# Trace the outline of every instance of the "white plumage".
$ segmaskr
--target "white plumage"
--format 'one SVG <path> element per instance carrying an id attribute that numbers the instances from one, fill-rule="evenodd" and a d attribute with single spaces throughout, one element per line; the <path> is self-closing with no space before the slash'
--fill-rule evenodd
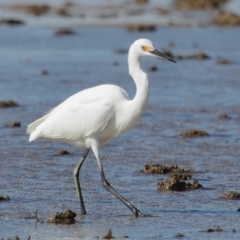
<path id="1" fill-rule="evenodd" d="M 136 94 L 134 98 L 130 99 L 126 91 L 118 86 L 107 84 L 94 87 L 84 90 L 71 96 L 62 103 L 53 109 L 45 116 L 28 125 L 27 131 L 30 135 L 29 140 L 30 142 L 40 138 L 62 141 L 85 149 L 83 156 L 74 171 L 74 178 L 79 198 L 82 214 L 86 213 L 84 206 L 78 177 L 80 169 L 90 149 L 92 149 L 97 160 L 99 166 L 104 187 L 123 202 L 136 216 L 144 215 L 141 212 L 128 202 L 112 188 L 105 178 L 99 154 L 99 146 L 112 138 L 116 137 L 121 133 L 129 129 L 134 126 L 141 116 L 147 104 L 149 93 L 149 83 L 146 74 L 140 68 L 139 62 L 142 56 L 156 56 L 168 59 L 170 61 L 175 62 L 173 59 L 156 50 L 148 39 L 139 39 L 132 44 L 130 48 L 128 58 L 129 68 L 129 72 L 133 79 L 136 85 Z"/>
<path id="2" fill-rule="evenodd" d="M 113 137 L 115 137 L 121 132 L 131 123 L 134 113 L 128 112 L 128 105 L 131 105 L 127 94 L 124 90 L 117 86 L 111 85 L 103 85 L 91 88 L 90 88 L 80 92 L 70 97 L 52 110 L 45 116 L 29 125 L 27 131 L 30 135 L 29 141 L 32 141 L 38 138 L 43 138 L 60 140 L 77 146 L 88 148 L 92 146 L 86 144 L 86 141 L 92 138 L 97 139 L 100 144 Z M 128 114 L 128 117 L 123 118 L 124 114 Z"/>

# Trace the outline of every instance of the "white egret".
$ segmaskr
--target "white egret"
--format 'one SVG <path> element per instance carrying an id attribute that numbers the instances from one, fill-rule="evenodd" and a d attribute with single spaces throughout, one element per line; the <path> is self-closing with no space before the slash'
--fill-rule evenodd
<path id="1" fill-rule="evenodd" d="M 86 214 L 79 181 L 79 171 L 91 148 L 95 156 L 100 172 L 103 186 L 131 210 L 135 216 L 145 216 L 140 211 L 114 190 L 105 177 L 99 153 L 100 145 L 115 137 L 133 127 L 139 119 L 144 111 L 149 97 L 149 82 L 146 74 L 140 69 L 140 59 L 144 56 L 153 56 L 167 59 L 173 63 L 175 60 L 154 48 L 152 42 L 146 39 L 138 39 L 130 47 L 128 56 L 129 72 L 133 79 L 136 85 L 136 94 L 134 98 L 130 99 L 126 91 L 119 86 L 107 84 L 93 87 L 74 94 L 41 118 L 27 126 L 27 131 L 30 135 L 29 142 L 41 138 L 61 141 L 70 144 L 83 148 L 84 152 L 73 172 L 74 180 L 78 196 L 82 214 Z"/>

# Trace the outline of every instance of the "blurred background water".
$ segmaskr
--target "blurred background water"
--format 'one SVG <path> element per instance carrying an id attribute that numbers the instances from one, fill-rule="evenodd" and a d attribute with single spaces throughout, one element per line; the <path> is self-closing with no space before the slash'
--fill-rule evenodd
<path id="1" fill-rule="evenodd" d="M 102 238 L 111 228 L 114 237 L 118 239 L 126 237 L 130 239 L 173 239 L 179 232 L 189 239 L 240 239 L 238 200 L 225 200 L 219 197 L 230 191 L 239 192 L 240 120 L 240 82 L 239 27 L 220 27 L 208 23 L 220 10 L 197 11 L 177 10 L 167 1 L 150 1 L 144 5 L 138 5 L 132 1 L 71 1 L 71 5 L 67 1 L 12 1 L 0 1 L 0 19 L 18 18 L 26 24 L 20 26 L 0 25 L 0 101 L 12 100 L 17 102 L 20 106 L 11 108 L 0 108 L 0 194 L 10 195 L 11 201 L 0 201 L 0 237 L 6 239 L 18 235 L 21 240 L 31 235 L 31 239 L 87 239 Z M 143 59 L 142 68 L 147 72 L 151 85 L 151 93 L 147 110 L 136 127 L 103 146 L 101 151 L 106 177 L 118 191 L 144 213 L 155 216 L 135 219 L 125 207 L 102 187 L 96 161 L 91 153 L 87 159 L 80 175 L 87 214 L 84 218 L 79 215 L 79 206 L 71 173 L 81 154 L 81 150 L 61 143 L 41 140 L 29 144 L 26 132 L 26 126 L 71 95 L 86 88 L 105 83 L 111 83 L 124 87 L 132 98 L 135 93 L 135 85 L 128 74 L 126 53 L 131 43 L 139 38 L 150 38 L 158 50 L 169 50 L 177 55 L 185 55 L 202 52 L 210 57 L 206 60 L 180 60 L 175 64 L 157 59 Z M 194 170 L 194 177 L 203 185 L 203 189 L 184 192 L 158 192 L 156 182 L 166 180 L 168 176 L 138 173 L 146 163 L 155 163 L 171 165 L 176 164 L 184 168 Z M 51 213 L 70 209 L 78 214 L 75 225 L 54 225 L 46 222 Z M 49 13 L 37 16 L 13 10 L 11 5 L 32 4 L 48 4 L 51 8 Z M 207 131 L 211 136 L 200 138 L 182 138 L 179 134 L 185 130 L 195 128 Z M 154 24 L 154 31 L 128 31 L 127 24 Z M 66 17 L 57 15 L 54 10 L 65 4 L 68 3 L 70 16 Z M 61 36 L 55 35 L 59 27 L 66 27 L 73 31 L 72 35 Z M 239 10 L 239 1 L 230 1 L 224 6 L 224 10 Z M 21 121 L 21 128 L 6 128 L 5 124 L 13 121 Z M 36 219 L 27 217 L 33 214 L 38 208 L 38 217 L 45 222 L 36 224 Z M 224 231 L 208 233 L 204 230 L 221 226 Z M 170 13 L 163 15 L 156 14 L 156 7 L 166 9 Z M 218 65 L 219 58 L 229 59 L 230 64 Z M 71 154 L 58 156 L 57 151 L 64 148 Z M 227 114 L 228 119 L 218 120 L 219 114 Z M 128 16 L 126 12 L 131 11 L 142 13 Z M 118 13 L 114 18 L 113 12 Z"/>

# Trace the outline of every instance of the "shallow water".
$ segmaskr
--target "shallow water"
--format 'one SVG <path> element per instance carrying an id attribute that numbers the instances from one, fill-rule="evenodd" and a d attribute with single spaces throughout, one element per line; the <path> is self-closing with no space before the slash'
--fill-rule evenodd
<path id="1" fill-rule="evenodd" d="M 240 36 L 238 28 L 159 28 L 156 32 L 144 33 L 129 33 L 123 28 L 77 28 L 75 36 L 55 37 L 53 28 L 35 28 L 26 26 L 13 28 L 1 26 L 0 43 L 1 47 L 0 70 L 0 100 L 13 100 L 19 103 L 19 107 L 4 109 L 0 109 L 0 192 L 11 197 L 10 202 L 0 202 L 0 237 L 5 239 L 18 235 L 21 240 L 31 235 L 31 239 L 92 239 L 96 237 L 102 238 L 110 228 L 117 239 L 127 236 L 131 239 L 171 239 L 178 233 L 184 234 L 184 238 L 193 239 L 239 239 L 240 235 L 239 219 L 240 215 L 237 211 L 240 205 L 238 200 L 223 200 L 219 197 L 228 191 L 240 191 L 239 183 L 240 129 L 240 87 L 239 48 Z M 135 87 L 128 74 L 126 54 L 116 54 L 117 49 L 127 49 L 134 40 L 145 37 L 151 39 L 158 49 L 167 48 L 169 41 L 174 42 L 173 52 L 177 54 L 186 54 L 205 51 L 212 59 L 202 61 L 194 60 L 180 61 L 176 64 L 156 59 L 143 59 L 142 66 L 148 74 L 151 84 L 151 93 L 147 110 L 135 128 L 103 146 L 101 151 L 106 177 L 119 192 L 144 213 L 154 216 L 143 218 L 132 218 L 129 210 L 102 187 L 96 162 L 91 152 L 81 171 L 81 180 L 87 214 L 84 218 L 78 214 L 76 223 L 72 225 L 36 224 L 35 220 L 27 217 L 38 209 L 38 218 L 45 220 L 54 212 L 69 209 L 79 214 L 79 208 L 72 175 L 73 169 L 81 153 L 80 149 L 60 143 L 39 140 L 29 144 L 25 130 L 27 125 L 72 94 L 85 88 L 104 83 L 112 83 L 122 86 L 134 97 Z M 158 180 L 168 176 L 148 175 L 137 172 L 147 163 L 176 164 L 183 168 L 192 168 L 196 179 L 203 185 L 203 189 L 184 192 L 158 192 L 156 186 Z M 205 130 L 211 137 L 188 139 L 178 136 L 182 131 L 194 128 Z M 234 63 L 230 65 L 216 65 L 216 61 L 220 56 L 229 59 Z M 21 128 L 5 128 L 5 124 L 12 121 L 21 121 Z M 203 231 L 219 226 L 223 228 L 223 232 L 208 233 Z M 71 155 L 57 156 L 58 149 L 67 149 Z M 232 118 L 228 120 L 216 120 L 217 116 L 224 113 Z M 150 72 L 148 68 L 154 65 L 159 69 L 155 72 Z M 47 70 L 49 75 L 41 75 L 42 70 Z M 232 232 L 233 227 L 237 232 Z"/>

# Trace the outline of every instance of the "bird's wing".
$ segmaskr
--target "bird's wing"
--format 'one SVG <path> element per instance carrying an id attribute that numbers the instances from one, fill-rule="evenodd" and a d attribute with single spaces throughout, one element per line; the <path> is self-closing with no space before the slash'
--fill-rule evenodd
<path id="1" fill-rule="evenodd" d="M 52 110 L 48 115 L 49 115 L 36 129 L 38 132 L 37 136 L 33 140 L 39 137 L 53 138 L 64 139 L 73 141 L 75 140 L 79 140 L 83 138 L 102 131 L 106 126 L 114 114 L 113 109 L 113 105 L 111 101 L 106 98 L 90 96 L 86 97 L 79 95 L 74 95 L 68 99 L 64 102 Z"/>

